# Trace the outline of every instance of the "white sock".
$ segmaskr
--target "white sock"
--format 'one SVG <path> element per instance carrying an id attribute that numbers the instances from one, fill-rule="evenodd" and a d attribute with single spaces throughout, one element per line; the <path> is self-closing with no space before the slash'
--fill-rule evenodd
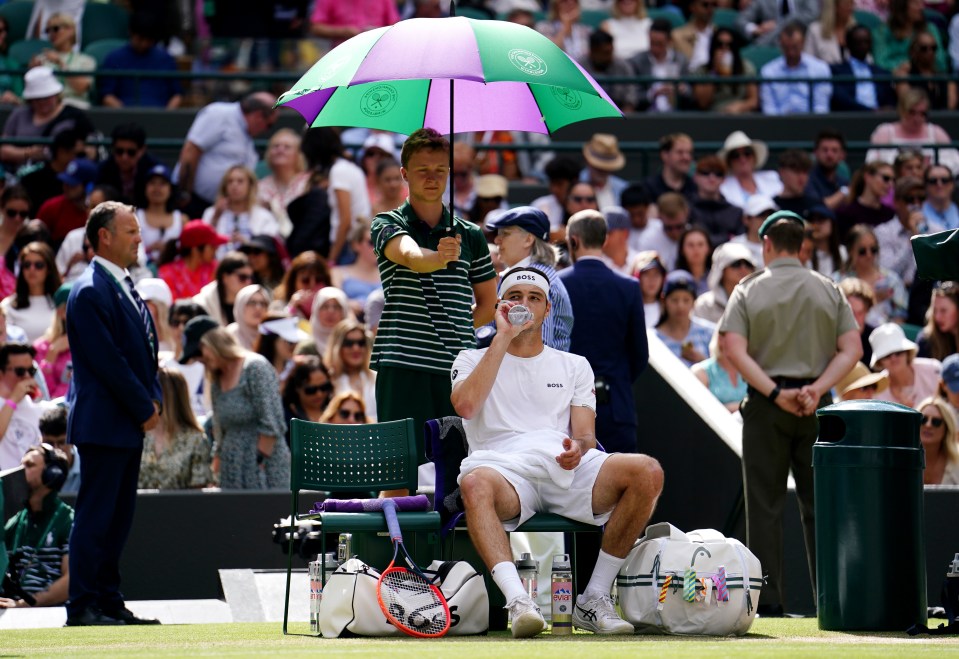
<path id="1" fill-rule="evenodd" d="M 610 595 L 614 581 L 626 559 L 613 556 L 600 549 L 596 563 L 588 584 L 583 592 L 583 597 L 587 600 L 606 595 Z"/>
<path id="2" fill-rule="evenodd" d="M 505 561 L 495 565 L 492 569 L 492 578 L 503 594 L 507 603 L 518 597 L 525 595 L 526 592 L 518 575 L 515 564 L 510 561 Z"/>

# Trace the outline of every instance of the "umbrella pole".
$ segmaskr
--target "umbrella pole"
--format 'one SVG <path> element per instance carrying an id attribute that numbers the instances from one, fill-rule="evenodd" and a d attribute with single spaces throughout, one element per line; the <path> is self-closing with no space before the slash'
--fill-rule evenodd
<path id="1" fill-rule="evenodd" d="M 454 230 L 454 189 L 453 184 L 454 180 L 453 171 L 453 159 L 454 131 L 454 81 L 452 77 L 450 77 L 450 110 L 449 114 L 450 118 L 450 137 L 449 166 L 449 201 L 450 223 L 446 233 L 452 233 Z M 455 0 L 450 0 L 450 17 L 455 17 L 456 11 Z"/>

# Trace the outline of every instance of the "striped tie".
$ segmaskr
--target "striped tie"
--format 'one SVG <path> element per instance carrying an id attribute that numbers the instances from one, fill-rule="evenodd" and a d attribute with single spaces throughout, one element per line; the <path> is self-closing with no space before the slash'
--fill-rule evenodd
<path id="1" fill-rule="evenodd" d="M 152 321 L 149 310 L 137 291 L 131 277 L 127 276 L 124 281 L 128 286 L 135 304 L 139 312 L 145 331 L 150 343 L 151 348 L 155 349 Z"/>

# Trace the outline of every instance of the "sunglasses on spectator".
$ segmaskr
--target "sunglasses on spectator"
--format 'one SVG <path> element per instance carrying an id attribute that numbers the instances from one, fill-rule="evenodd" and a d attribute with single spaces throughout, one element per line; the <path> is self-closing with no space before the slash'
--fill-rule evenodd
<path id="1" fill-rule="evenodd" d="M 718 170 L 709 170 L 705 171 L 698 171 L 697 174 L 701 176 L 709 177 L 724 178 L 724 174 Z"/>
<path id="2" fill-rule="evenodd" d="M 877 174 L 878 177 L 882 179 L 883 182 L 888 183 L 893 181 L 894 179 L 895 178 L 891 175 L 887 174 Z"/>
<path id="3" fill-rule="evenodd" d="M 911 195 L 903 197 L 903 201 L 911 204 L 922 203 L 926 201 L 926 195 Z"/>
<path id="4" fill-rule="evenodd" d="M 69 25 L 49 25 L 46 29 L 46 34 L 55 34 L 62 29 L 68 29 Z"/>
<path id="5" fill-rule="evenodd" d="M 932 52 L 936 51 L 937 47 L 936 44 L 921 44 L 917 46 L 917 51 L 925 53 Z"/>
<path id="6" fill-rule="evenodd" d="M 339 409 L 338 414 L 339 418 L 343 420 L 348 420 L 352 417 L 353 420 L 357 422 L 363 422 L 365 419 L 365 413 L 361 411 L 353 411 L 353 412 L 343 409 Z"/>
<path id="7" fill-rule="evenodd" d="M 755 152 L 750 148 L 745 148 L 743 149 L 737 149 L 729 152 L 729 159 L 734 160 L 744 157 L 751 157 L 755 155 Z"/>
<path id="8" fill-rule="evenodd" d="M 308 385 L 301 388 L 302 392 L 306 394 L 311 396 L 316 394 L 319 392 L 329 393 L 333 391 L 333 387 L 332 383 L 328 382 L 321 385 Z"/>
<path id="9" fill-rule="evenodd" d="M 240 282 L 249 282 L 253 280 L 253 275 L 248 273 L 235 272 L 234 274 Z"/>
<path id="10" fill-rule="evenodd" d="M 752 269 L 754 267 L 752 263 L 744 259 L 740 259 L 732 263 L 727 267 L 738 268 L 748 268 Z"/>
<path id="11" fill-rule="evenodd" d="M 362 339 L 344 339 L 342 346 L 344 348 L 362 347 L 366 347 L 367 343 L 366 338 Z"/>
<path id="12" fill-rule="evenodd" d="M 870 247 L 863 247 L 859 248 L 857 252 L 859 256 L 864 256 L 868 253 L 874 255 L 878 254 L 879 250 L 878 246 L 872 246 Z"/>
<path id="13" fill-rule="evenodd" d="M 37 369 L 33 366 L 29 367 L 21 367 L 9 367 L 8 370 L 12 370 L 18 378 L 23 378 L 24 376 L 28 376 L 33 377 L 37 373 Z"/>
<path id="14" fill-rule="evenodd" d="M 26 260 L 21 263 L 21 269 L 26 270 L 30 269 L 41 270 L 45 270 L 47 266 L 46 262 L 42 261 L 30 261 Z"/>
<path id="15" fill-rule="evenodd" d="M 172 328 L 177 328 L 181 326 L 186 324 L 192 318 L 186 317 L 174 317 L 169 322 L 169 326 Z"/>
<path id="16" fill-rule="evenodd" d="M 6 209 L 5 213 L 7 217 L 12 219 L 16 217 L 29 218 L 29 211 L 24 210 L 12 209 Z"/>
<path id="17" fill-rule="evenodd" d="M 926 183 L 929 185 L 947 185 L 954 182 L 952 178 L 946 177 L 931 177 L 926 179 Z"/>
<path id="18" fill-rule="evenodd" d="M 922 425 L 930 425 L 934 428 L 939 428 L 943 426 L 944 420 L 940 417 L 934 417 L 927 415 L 922 415 Z"/>
<path id="19" fill-rule="evenodd" d="M 248 248 L 246 251 L 248 255 L 253 256 L 257 256 L 265 254 L 265 250 L 257 248 Z"/>
<path id="20" fill-rule="evenodd" d="M 596 196 L 586 196 L 574 195 L 569 198 L 573 201 L 577 203 L 596 203 Z"/>
<path id="21" fill-rule="evenodd" d="M 138 149 L 120 148 L 122 147 L 113 147 L 113 153 L 117 156 L 121 156 L 132 157 L 137 154 Z"/>
<path id="22" fill-rule="evenodd" d="M 687 228 L 685 222 L 684 223 L 672 225 L 668 224 L 663 224 L 663 230 L 668 233 L 672 233 L 681 232 Z"/>

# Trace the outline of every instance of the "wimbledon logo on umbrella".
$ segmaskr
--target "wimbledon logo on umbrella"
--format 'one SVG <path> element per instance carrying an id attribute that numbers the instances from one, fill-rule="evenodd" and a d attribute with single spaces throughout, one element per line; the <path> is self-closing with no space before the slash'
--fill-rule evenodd
<path id="1" fill-rule="evenodd" d="M 545 61 L 538 55 L 530 51 L 523 49 L 513 49 L 508 52 L 508 57 L 511 63 L 518 69 L 527 75 L 536 76 L 544 76 L 547 72 L 547 66 Z"/>
<path id="2" fill-rule="evenodd" d="M 578 110 L 582 105 L 582 97 L 579 92 L 563 87 L 551 87 L 550 90 L 555 99 L 561 104 L 571 110 Z"/>
<path id="3" fill-rule="evenodd" d="M 374 86 L 366 91 L 362 96 L 360 100 L 360 109 L 362 113 L 369 117 L 378 117 L 386 114 L 392 110 L 396 105 L 398 98 L 398 93 L 396 89 L 393 85 L 385 84 L 380 84 Z"/>

